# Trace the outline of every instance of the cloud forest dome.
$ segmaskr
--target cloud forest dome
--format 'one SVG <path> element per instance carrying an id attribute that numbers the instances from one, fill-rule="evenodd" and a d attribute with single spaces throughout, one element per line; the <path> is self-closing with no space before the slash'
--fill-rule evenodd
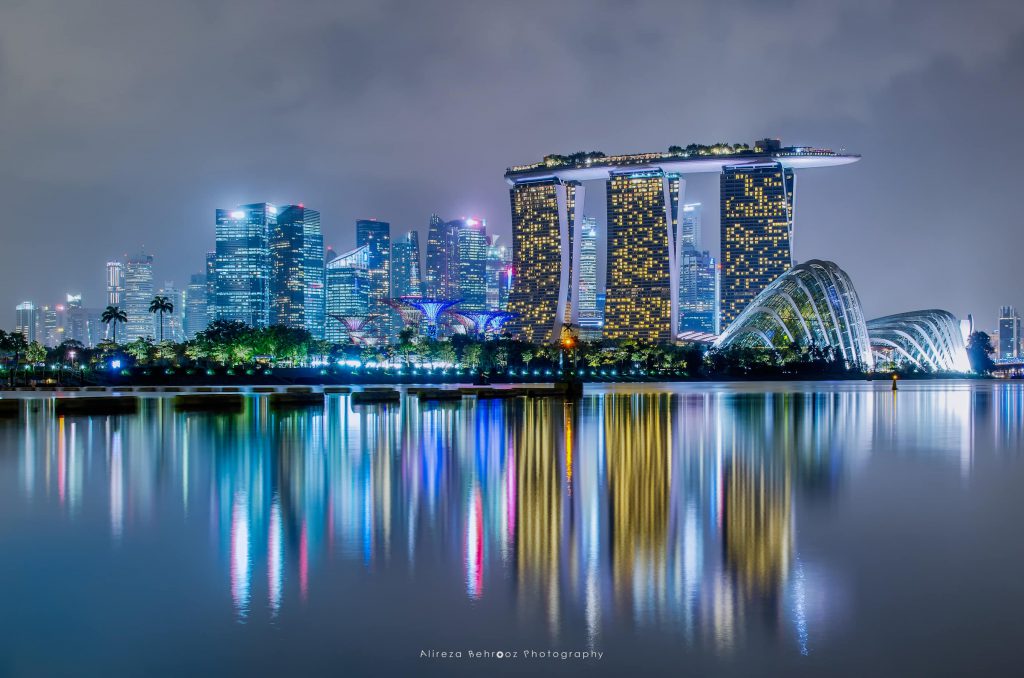
<path id="1" fill-rule="evenodd" d="M 970 366 L 959 323 L 955 316 L 944 310 L 930 309 L 890 315 L 871 320 L 867 324 L 871 345 L 877 361 L 890 361 L 897 364 L 908 363 L 918 367 L 940 371 L 968 372 Z"/>
<path id="2" fill-rule="evenodd" d="M 874 364 L 870 341 L 860 302 L 851 280 L 834 262 L 819 260 L 811 260 L 794 267 L 766 287 L 736 319 L 716 341 L 715 347 L 742 346 L 777 348 L 789 345 L 833 347 L 848 364 L 870 369 Z"/>

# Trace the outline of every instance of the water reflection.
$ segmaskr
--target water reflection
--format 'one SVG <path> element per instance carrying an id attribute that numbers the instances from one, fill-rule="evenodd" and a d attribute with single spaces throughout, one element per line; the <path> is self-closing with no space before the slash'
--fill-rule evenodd
<path id="1" fill-rule="evenodd" d="M 113 546 L 168 524 L 207 525 L 223 566 L 223 588 L 238 622 L 275 621 L 289 608 L 303 608 L 345 563 L 372 573 L 440 568 L 458 579 L 464 596 L 478 605 L 506 598 L 526 624 L 537 620 L 554 643 L 582 629 L 586 643 L 596 648 L 613 627 L 657 628 L 725 654 L 736 651 L 755 628 L 766 631 L 801 654 L 814 652 L 816 624 L 827 624 L 827 597 L 841 588 L 825 565 L 800 551 L 799 507 L 829 501 L 880 444 L 904 455 L 938 456 L 969 480 L 977 443 L 988 449 L 1017 449 L 1024 420 L 1024 391 L 1012 384 L 906 388 L 897 395 L 867 388 L 756 393 L 725 389 L 633 394 L 599 393 L 574 404 L 539 400 L 485 401 L 454 404 L 353 407 L 346 396 L 330 397 L 324 410 L 279 414 L 269 411 L 265 400 L 252 398 L 241 415 L 188 415 L 176 413 L 162 399 L 147 400 L 143 412 L 133 417 L 56 418 L 44 404 L 25 421 L 0 425 L 5 464 L 16 462 L 21 500 L 52 505 L 71 522 L 88 506 L 106 506 L 106 526 Z"/>

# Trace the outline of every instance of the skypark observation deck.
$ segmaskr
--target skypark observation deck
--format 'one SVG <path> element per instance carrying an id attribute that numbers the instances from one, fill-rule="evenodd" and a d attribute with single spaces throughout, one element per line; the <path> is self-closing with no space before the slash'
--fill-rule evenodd
<path id="1" fill-rule="evenodd" d="M 680 230 L 680 205 L 684 200 L 687 174 L 717 173 L 721 174 L 721 302 L 723 330 L 760 291 L 792 267 L 792 243 L 796 170 L 851 164 L 861 156 L 803 146 L 783 147 L 777 139 L 763 139 L 752 144 L 731 144 L 672 146 L 667 152 L 608 156 L 598 152 L 546 156 L 541 162 L 508 168 L 504 176 L 510 187 L 515 278 L 508 309 L 517 315 L 508 325 L 517 338 L 539 342 L 557 341 L 564 323 L 579 324 L 580 238 L 587 182 L 604 181 L 607 202 L 605 338 L 671 342 L 677 335 L 680 304 L 680 271 L 684 250 L 684 237 Z"/>
<path id="2" fill-rule="evenodd" d="M 802 146 L 727 150 L 719 146 L 712 146 L 693 151 L 631 154 L 608 156 L 598 153 L 584 153 L 571 156 L 548 156 L 541 162 L 507 168 L 504 179 L 511 185 L 525 181 L 552 178 L 568 181 L 606 180 L 616 173 L 649 170 L 660 170 L 668 174 L 721 173 L 726 166 L 780 163 L 787 168 L 800 169 L 846 165 L 860 160 L 860 155 Z"/>

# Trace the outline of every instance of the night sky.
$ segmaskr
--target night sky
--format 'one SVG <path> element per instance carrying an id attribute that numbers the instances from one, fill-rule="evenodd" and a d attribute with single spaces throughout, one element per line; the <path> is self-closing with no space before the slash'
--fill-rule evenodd
<path id="1" fill-rule="evenodd" d="M 326 242 L 340 251 L 353 246 L 356 218 L 390 220 L 394 232 L 418 228 L 424 243 L 429 214 L 484 216 L 490 229 L 511 238 L 505 167 L 579 149 L 616 153 L 665 150 L 670 144 L 752 141 L 763 136 L 864 154 L 859 164 L 798 173 L 795 258 L 832 258 L 852 276 L 868 316 L 939 306 L 991 328 L 1001 303 L 1024 307 L 1024 228 L 1024 1 L 751 0 L 746 2 L 402 1 L 0 0 L 0 201 L 5 206 L 0 273 L 0 326 L 12 327 L 16 302 L 56 303 L 69 291 L 85 293 L 85 306 L 103 307 L 104 261 L 144 248 L 156 257 L 156 285 L 171 279 L 183 287 L 214 242 L 214 209 L 246 202 L 301 202 L 322 211 Z M 687 199 L 705 202 L 705 246 L 718 253 L 717 175 L 691 179 Z M 592 185 L 586 210 L 603 218 L 603 194 Z"/>

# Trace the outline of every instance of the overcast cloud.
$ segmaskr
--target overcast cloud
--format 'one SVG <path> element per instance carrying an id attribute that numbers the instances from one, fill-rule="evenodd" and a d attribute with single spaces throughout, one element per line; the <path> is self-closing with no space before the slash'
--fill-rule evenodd
<path id="1" fill-rule="evenodd" d="M 511 234 L 505 168 L 557 152 L 598 149 L 610 153 L 655 150 L 692 142 L 753 140 L 764 136 L 863 153 L 857 165 L 801 172 L 797 187 L 796 257 L 833 259 L 851 274 L 869 316 L 938 306 L 992 325 L 1000 303 L 1024 307 L 1021 215 L 1024 88 L 1024 1 L 766 0 L 707 2 L 574 2 L 402 1 L 0 0 L 0 201 L 5 206 L 0 271 L 0 325 L 12 326 L 16 301 L 56 302 L 66 291 L 83 291 L 88 306 L 103 306 L 103 262 L 143 247 L 156 256 L 156 278 L 184 284 L 214 243 L 213 209 L 254 201 L 299 202 L 321 209 L 327 242 L 340 250 L 353 245 L 355 219 L 374 216 L 391 222 L 394 231 L 425 227 L 429 214 L 484 216 L 493 231 Z M 692 180 L 688 197 L 708 204 L 705 245 L 717 252 L 717 179 Z M 587 210 L 603 215 L 603 194 L 591 190 Z"/>

